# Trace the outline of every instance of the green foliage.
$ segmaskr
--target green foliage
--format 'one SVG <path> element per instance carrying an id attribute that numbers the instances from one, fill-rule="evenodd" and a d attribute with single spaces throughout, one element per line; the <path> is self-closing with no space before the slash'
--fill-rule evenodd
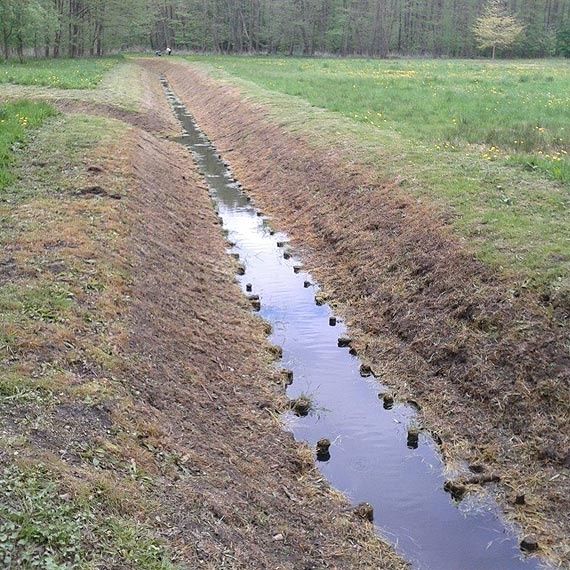
<path id="1" fill-rule="evenodd" d="M 25 85 L 42 86 L 66 89 L 91 89 L 97 87 L 105 74 L 121 61 L 121 56 L 95 59 L 64 59 L 41 61 L 30 61 L 21 64 L 13 63 L 0 64 L 0 83 L 9 83 Z"/>
<path id="2" fill-rule="evenodd" d="M 492 47 L 492 56 L 495 57 L 495 52 L 496 48 L 504 48 L 512 46 L 518 38 L 523 33 L 524 27 L 506 9 L 500 0 L 488 0 L 482 14 L 477 20 L 474 26 L 474 33 L 477 40 L 479 49 L 484 50 Z"/>
<path id="3" fill-rule="evenodd" d="M 0 4 L 0 36 L 5 57 L 7 57 L 7 52 L 10 47 L 14 47 L 19 58 L 23 60 L 23 50 L 32 43 L 37 36 L 38 30 L 42 28 L 51 21 L 53 23 L 53 2 L 51 3 L 46 0 L 3 0 Z"/>
<path id="4" fill-rule="evenodd" d="M 147 37 L 150 30 L 150 3 L 146 0 L 58 0 L 1 0 L 0 5 L 0 47 L 5 60 L 15 55 L 22 61 L 26 50 L 33 49 L 35 56 L 74 57 L 90 55 L 102 55 L 110 49 L 119 48 L 125 41 L 140 42 L 141 38 Z"/>
<path id="5" fill-rule="evenodd" d="M 81 546 L 82 531 L 93 519 L 92 513 L 81 509 L 75 502 L 61 499 L 55 483 L 48 478 L 46 469 L 40 468 L 28 471 L 23 471 L 13 466 L 5 469 L 0 477 L 0 561 L 5 568 L 35 568 L 51 570 L 75 567 L 81 560 Z"/>
<path id="6" fill-rule="evenodd" d="M 312 55 L 318 53 L 352 54 L 385 57 L 390 53 L 464 57 L 477 54 L 473 28 L 485 0 L 444 1 L 440 0 L 400 0 L 365 2 L 354 0 L 259 0 L 255 2 L 248 0 L 167 0 L 5 0 L 0 3 L 0 46 L 6 58 L 17 56 L 22 59 L 31 48 L 36 56 L 77 57 L 107 53 L 112 49 L 165 49 L 167 45 L 179 49 L 224 52 L 262 52 Z M 568 16 L 569 0 L 503 0 L 504 4 L 529 31 L 525 40 L 518 42 L 511 55 L 526 57 L 553 55 L 554 38 Z"/>
<path id="7" fill-rule="evenodd" d="M 556 50 L 558 54 L 569 59 L 570 55 L 570 20 L 567 24 L 558 31 L 556 39 Z"/>
<path id="8" fill-rule="evenodd" d="M 37 128 L 48 118 L 56 114 L 55 109 L 47 104 L 27 101 L 21 101 L 13 103 L 8 103 L 0 106 L 0 191 L 8 186 L 13 180 L 13 174 L 10 168 L 13 162 L 15 149 L 25 142 L 29 129 Z"/>
<path id="9" fill-rule="evenodd" d="M 7 467 L 0 475 L 0 564 L 4 568 L 55 570 L 82 568 L 128 567 L 143 570 L 172 570 L 176 567 L 170 562 L 161 543 L 152 537 L 147 527 L 114 514 L 106 515 L 102 510 L 105 500 L 98 492 L 83 498 L 76 498 L 62 490 L 47 468 L 40 465 L 25 469 L 14 466 Z"/>

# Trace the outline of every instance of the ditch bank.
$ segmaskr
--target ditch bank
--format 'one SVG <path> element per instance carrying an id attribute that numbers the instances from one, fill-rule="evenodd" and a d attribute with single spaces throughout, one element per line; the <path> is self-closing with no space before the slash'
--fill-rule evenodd
<path id="1" fill-rule="evenodd" d="M 283 431 L 277 415 L 287 406 L 264 323 L 251 313 L 251 307 L 234 281 L 237 263 L 225 253 L 227 246 L 205 186 L 195 172 L 190 154 L 175 145 L 144 136 L 139 139 L 133 162 L 140 190 L 131 202 L 135 213 L 132 236 L 134 272 L 133 303 L 128 349 L 134 366 L 128 374 L 130 384 L 158 417 L 156 423 L 178 450 L 178 476 L 165 483 L 161 501 L 170 507 L 169 537 L 180 543 L 188 568 L 375 568 L 398 569 L 406 567 L 375 534 L 372 527 L 352 514 L 350 506 L 326 484 L 315 468 L 312 451 L 295 443 L 291 435 Z"/>
<path id="2" fill-rule="evenodd" d="M 568 561 L 569 551 L 568 434 L 569 374 L 568 335 L 563 312 L 544 305 L 532 291 L 512 291 L 508 278 L 479 263 L 451 232 L 442 213 L 408 196 L 395 180 L 378 183 L 378 177 L 355 162 L 348 162 L 334 147 L 327 153 L 316 151 L 302 134 L 293 134 L 268 119 L 266 108 L 248 102 L 235 87 L 215 81 L 188 64 L 157 61 L 146 64 L 165 74 L 172 87 L 222 153 L 257 204 L 291 235 L 307 266 L 323 286 L 327 298 L 349 325 L 355 351 L 370 363 L 374 373 L 393 388 L 399 400 L 414 399 L 420 406 L 425 427 L 434 432 L 454 476 L 466 476 L 469 467 L 500 477 L 499 498 L 509 516 L 528 533 L 537 535 L 542 551 L 556 561 Z"/>
<path id="3" fill-rule="evenodd" d="M 315 468 L 313 451 L 298 444 L 283 429 L 278 414 L 288 407 L 264 322 L 255 317 L 235 281 L 236 263 L 226 253 L 227 245 L 207 192 L 187 151 L 144 130 L 147 120 L 129 115 L 129 124 L 97 115 L 103 108 L 83 105 L 40 132 L 21 158 L 19 187 L 10 190 L 4 215 L 2 272 L 3 348 L 0 389 L 0 530 L 6 533 L 0 545 L 1 560 L 10 567 L 77 565 L 105 568 L 277 568 L 376 568 L 399 570 L 407 566 L 341 495 L 333 491 Z M 166 122 L 153 121 L 153 131 L 168 132 L 174 121 L 163 97 L 155 116 L 166 110 Z"/>

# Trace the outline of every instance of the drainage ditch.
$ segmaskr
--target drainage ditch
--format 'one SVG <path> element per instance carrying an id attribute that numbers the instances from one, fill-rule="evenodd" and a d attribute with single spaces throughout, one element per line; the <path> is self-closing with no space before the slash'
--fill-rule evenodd
<path id="1" fill-rule="evenodd" d="M 318 468 L 333 486 L 343 492 L 355 503 L 368 503 L 374 511 L 362 506 L 363 518 L 372 518 L 380 534 L 417 570 L 507 570 L 541 568 L 540 560 L 522 553 L 513 528 L 505 523 L 495 502 L 485 493 L 465 493 L 465 482 L 450 482 L 438 448 L 437 439 L 421 428 L 414 405 L 394 401 L 388 390 L 352 350 L 346 327 L 333 313 L 318 287 L 288 245 L 287 236 L 273 229 L 269 220 L 256 209 L 210 141 L 169 86 L 167 79 L 161 78 L 163 87 L 175 114 L 183 126 L 183 135 L 176 140 L 190 149 L 206 181 L 231 246 L 229 253 L 240 260 L 239 282 L 253 306 L 272 326 L 271 342 L 282 348 L 281 364 L 287 372 L 283 376 L 293 408 L 283 419 L 298 441 L 306 442 L 315 449 Z M 493 474 L 476 472 L 469 475 L 471 482 L 493 484 Z"/>

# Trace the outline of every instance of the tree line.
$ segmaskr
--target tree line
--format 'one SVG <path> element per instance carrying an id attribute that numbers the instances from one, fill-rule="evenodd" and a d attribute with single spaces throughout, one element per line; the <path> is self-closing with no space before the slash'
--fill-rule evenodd
<path id="1" fill-rule="evenodd" d="M 378 57 L 393 55 L 421 55 L 441 57 L 468 57 L 491 52 L 491 48 L 481 51 L 477 38 L 477 22 L 485 10 L 486 0 L 0 0 L 0 40 L 4 57 L 76 57 L 88 55 L 102 55 L 118 50 L 145 49 L 162 50 L 168 46 L 175 50 L 192 50 L 223 53 L 277 53 L 310 55 L 321 54 L 356 55 Z M 512 14 L 523 30 L 512 44 L 498 47 L 501 55 L 511 57 L 540 57 L 554 55 L 570 56 L 570 0 L 504 0 L 504 9 Z"/>

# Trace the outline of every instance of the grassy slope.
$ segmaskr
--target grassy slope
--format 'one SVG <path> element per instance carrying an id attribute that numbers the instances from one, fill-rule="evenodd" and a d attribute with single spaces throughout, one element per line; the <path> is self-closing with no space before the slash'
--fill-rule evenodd
<path id="1" fill-rule="evenodd" d="M 144 177 L 156 170 L 144 160 L 134 160 L 131 151 L 141 147 L 140 133 L 119 121 L 87 115 L 56 115 L 35 132 L 27 131 L 55 112 L 46 104 L 19 102 L 7 106 L 14 127 L 5 131 L 3 171 L 6 175 L 0 210 L 0 419 L 0 566 L 8 568 L 128 568 L 166 570 L 177 567 L 244 567 L 248 558 L 275 560 L 266 567 L 288 566 L 290 559 L 316 560 L 324 543 L 334 559 L 380 561 L 383 568 L 400 568 L 404 566 L 367 525 L 355 524 L 347 513 L 330 513 L 346 504 L 326 489 L 319 475 L 304 472 L 313 465 L 311 453 L 292 444 L 271 414 L 250 409 L 255 398 L 275 395 L 264 345 L 251 357 L 260 384 L 252 383 L 253 373 L 243 374 L 247 405 L 235 397 L 235 378 L 219 380 L 219 359 L 194 392 L 186 372 L 202 345 L 189 355 L 186 340 L 176 342 L 176 334 L 188 323 L 195 324 L 196 306 L 216 314 L 210 328 L 197 325 L 206 342 L 225 342 L 225 331 L 249 331 L 238 335 L 248 358 L 226 351 L 228 359 L 247 363 L 263 326 L 253 318 L 232 281 L 230 263 L 223 275 L 211 263 L 213 239 L 208 239 L 203 258 L 177 256 L 171 261 L 202 280 L 231 285 L 233 295 L 213 296 L 211 285 L 202 299 L 195 284 L 184 294 L 179 293 L 181 278 L 172 289 L 161 288 L 158 296 L 168 307 L 185 298 L 182 325 L 158 306 L 152 324 L 165 322 L 176 332 L 165 336 L 157 363 L 177 344 L 184 352 L 176 361 L 185 371 L 181 374 L 166 360 L 167 373 L 160 372 L 161 390 L 169 373 L 180 384 L 160 398 L 169 416 L 157 419 L 158 412 L 133 385 L 155 390 L 147 367 L 148 347 L 142 355 L 131 354 L 125 319 L 134 300 L 142 305 L 146 299 L 133 293 L 132 231 L 140 239 L 135 250 L 144 256 L 156 246 L 154 231 L 133 231 L 135 195 L 130 202 L 82 195 L 79 190 L 95 183 L 122 195 L 133 183 L 133 165 L 140 163 Z M 200 433 L 186 411 L 195 405 L 213 418 L 203 397 L 225 398 L 229 380 L 234 384 L 233 405 L 226 407 L 242 418 L 231 423 L 238 440 L 227 447 L 233 449 L 246 445 L 237 427 L 248 424 L 254 448 L 239 458 L 248 474 L 259 463 L 272 488 L 258 484 L 259 474 L 227 483 L 227 459 L 221 452 L 212 468 L 212 425 L 201 421 L 209 436 Z M 194 212 L 183 209 L 170 150 L 157 138 L 149 162 L 168 156 L 171 175 L 159 178 L 170 188 L 170 223 L 184 237 L 188 234 L 176 216 L 191 220 Z M 101 84 L 101 91 L 118 93 L 113 102 L 141 103 L 141 92 L 133 66 L 117 66 Z M 225 245 L 208 199 L 203 193 L 202 227 L 191 221 L 191 232 L 214 232 L 219 238 L 217 257 L 223 258 Z M 285 456 L 283 474 L 266 473 L 266 444 L 260 443 L 259 426 L 270 432 L 267 441 Z M 156 210 L 164 206 L 165 194 L 154 182 L 159 205 L 141 217 L 154 230 Z M 232 313 L 247 321 L 243 326 L 228 327 L 218 315 Z M 297 504 L 280 492 L 283 481 L 301 499 Z M 288 534 L 283 546 L 271 539 L 276 529 Z M 149 325 L 144 329 L 154 350 L 157 332 Z M 219 423 L 223 447 L 228 444 L 228 429 Z M 177 434 L 189 447 L 181 446 L 163 431 Z M 179 397 L 191 391 L 186 407 L 180 405 Z M 182 413 L 168 428 L 172 409 Z M 191 203 L 201 193 L 185 189 Z M 171 240 L 159 244 L 171 256 Z M 188 420 L 190 432 L 181 432 L 181 425 Z M 249 496 L 244 510 L 240 494 Z M 168 283 L 172 272 L 160 272 Z M 137 200 L 149 199 L 144 190 Z M 204 462 L 204 472 L 194 469 Z"/>
<path id="2" fill-rule="evenodd" d="M 455 211 L 454 223 L 460 233 L 472 242 L 478 255 L 486 261 L 519 273 L 513 287 L 535 285 L 545 288 L 549 294 L 561 294 L 568 289 L 570 232 L 567 152 L 570 121 L 567 114 L 569 78 L 567 65 L 563 62 L 509 63 L 407 61 L 323 60 L 219 57 L 190 59 L 207 63 L 209 71 L 240 86 L 248 96 L 267 105 L 271 113 L 291 130 L 308 132 L 318 144 L 334 144 L 374 167 L 382 178 L 398 178 L 410 191 Z"/>
<path id="3" fill-rule="evenodd" d="M 0 211 L 1 227 L 0 240 L 4 253 L 3 272 L 9 280 L 0 289 L 2 376 L 0 384 L 0 412 L 4 420 L 0 440 L 4 458 L 1 465 L 0 556 L 6 568 L 57 567 L 63 564 L 76 564 L 82 567 L 108 567 L 115 564 L 152 569 L 171 567 L 160 543 L 153 536 L 152 532 L 132 514 L 134 507 L 142 513 L 153 509 L 143 498 L 138 487 L 143 476 L 117 450 L 102 440 L 99 448 L 92 442 L 105 433 L 105 413 L 97 412 L 110 398 L 132 407 L 127 394 L 106 375 L 76 384 L 70 370 L 88 359 L 109 373 L 118 365 L 111 349 L 111 322 L 116 311 L 113 300 L 125 278 L 118 266 L 100 261 L 101 248 L 111 247 L 119 231 L 112 204 L 101 202 L 78 203 L 74 193 L 83 183 L 82 163 L 98 145 L 107 144 L 121 135 L 123 127 L 117 122 L 91 117 L 74 116 L 54 119 L 41 129 L 29 148 L 19 150 L 13 164 L 20 181 L 5 188 L 3 194 L 6 204 Z M 130 473 L 132 481 L 118 481 L 83 467 L 78 480 L 56 457 L 60 454 L 75 456 L 95 468 L 112 460 L 116 473 Z M 126 431 L 121 437 L 123 451 L 136 444 Z M 74 423 L 84 413 L 90 420 L 89 427 Z M 33 451 L 38 441 L 43 441 L 44 452 Z M 11 456 L 16 462 L 4 461 Z"/>
<path id="4" fill-rule="evenodd" d="M 0 415 L 4 418 L 0 439 L 0 537 L 0 561 L 5 568 L 107 567 L 114 564 L 152 569 L 172 568 L 163 546 L 146 526 L 131 515 L 133 502 L 141 513 L 152 509 L 136 489 L 84 471 L 81 484 L 51 454 L 32 452 L 33 435 L 48 439 L 50 430 L 64 430 L 66 426 L 57 426 L 57 410 L 96 407 L 112 396 L 131 406 L 123 390 L 105 377 L 74 387 L 67 365 L 51 352 L 53 345 L 68 348 L 66 362 L 88 355 L 100 365 L 112 370 L 113 362 L 109 352 L 109 330 L 104 323 L 111 315 L 104 309 L 123 278 L 118 267 L 102 264 L 94 271 L 90 261 L 97 256 L 93 232 L 111 212 L 99 203 L 86 211 L 76 205 L 73 193 L 83 178 L 79 173 L 84 159 L 100 145 L 109 144 L 125 129 L 116 122 L 88 116 L 57 117 L 56 109 L 43 102 L 16 100 L 0 105 L 0 191 L 5 205 L 0 209 L 0 241 L 3 251 L 0 285 L 0 353 L 2 357 L 0 387 Z M 98 85 L 106 72 L 118 62 L 114 60 L 81 62 L 59 61 L 0 67 L 0 83 L 7 80 L 26 85 L 42 85 L 53 88 L 86 89 Z M 58 443 L 67 452 L 79 445 L 74 451 L 95 468 L 105 461 L 110 450 L 79 443 L 64 435 Z M 81 243 L 79 251 L 63 253 L 59 244 Z M 53 235 L 54 252 L 46 254 L 43 243 Z M 95 313 L 85 307 L 86 297 L 100 304 Z M 131 463 L 115 466 L 135 475 Z M 68 222 L 66 211 L 76 214 L 72 223 Z M 76 173 L 62 178 L 61 172 Z M 99 334 L 88 333 L 94 326 Z"/>

